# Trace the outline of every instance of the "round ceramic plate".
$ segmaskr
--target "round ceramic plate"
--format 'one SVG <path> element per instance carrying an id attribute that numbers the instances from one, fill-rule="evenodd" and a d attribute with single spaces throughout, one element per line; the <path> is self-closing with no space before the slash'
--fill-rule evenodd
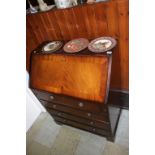
<path id="1" fill-rule="evenodd" d="M 114 38 L 108 37 L 102 37 L 98 38 L 94 40 L 91 41 L 88 46 L 88 49 L 93 52 L 98 53 L 105 52 L 109 50 L 110 50 L 115 47 L 117 42 L 116 41 Z"/>
<path id="2" fill-rule="evenodd" d="M 65 44 L 64 49 L 65 52 L 70 53 L 74 53 L 79 52 L 84 49 L 88 47 L 89 41 L 87 39 L 83 38 L 80 38 L 72 40 Z"/>
<path id="3" fill-rule="evenodd" d="M 47 43 L 42 49 L 43 52 L 45 53 L 49 53 L 54 52 L 62 47 L 63 43 L 60 41 L 54 41 Z"/>

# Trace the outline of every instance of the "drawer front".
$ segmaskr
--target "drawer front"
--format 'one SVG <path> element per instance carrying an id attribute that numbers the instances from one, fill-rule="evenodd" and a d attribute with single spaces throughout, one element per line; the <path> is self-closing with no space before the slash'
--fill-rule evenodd
<path id="1" fill-rule="evenodd" d="M 68 97 L 60 95 L 52 94 L 44 92 L 38 91 L 35 90 L 35 93 L 37 97 L 41 100 L 49 101 L 50 102 L 59 104 L 64 105 L 69 107 L 78 109 L 84 111 L 88 111 L 94 113 L 101 113 L 102 111 L 106 113 L 107 111 L 107 107 L 105 105 L 96 103 L 94 102 L 85 101 L 71 97 Z"/>
<path id="2" fill-rule="evenodd" d="M 64 124 L 66 124 L 77 128 L 89 131 L 103 136 L 110 136 L 110 134 L 111 136 L 110 131 L 106 130 L 104 130 L 97 128 L 89 126 L 82 124 L 69 120 L 65 119 L 60 117 L 54 116 L 55 121 L 60 122 Z"/>
<path id="3" fill-rule="evenodd" d="M 96 121 L 87 119 L 80 117 L 79 117 L 65 113 L 51 109 L 47 109 L 48 111 L 53 117 L 56 116 L 69 120 L 73 121 L 87 125 L 94 127 L 100 128 L 102 129 L 109 130 L 110 128 L 110 124 L 105 122 L 105 124 L 103 121 L 103 123 Z"/>
<path id="4" fill-rule="evenodd" d="M 40 99 L 41 103 L 45 106 L 45 108 L 49 110 L 50 109 L 56 110 L 62 112 L 66 113 L 80 117 L 81 117 L 92 120 L 98 121 L 102 123 L 104 122 L 105 123 L 109 123 L 109 121 L 108 116 L 104 115 L 95 114 L 90 112 L 87 112 L 72 108 L 65 106 L 63 106 L 59 104 L 54 103 L 41 100 Z"/>

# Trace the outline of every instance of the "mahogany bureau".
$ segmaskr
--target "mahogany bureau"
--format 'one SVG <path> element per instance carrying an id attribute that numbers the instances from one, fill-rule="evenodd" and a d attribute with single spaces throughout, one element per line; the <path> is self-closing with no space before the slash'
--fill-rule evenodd
<path id="1" fill-rule="evenodd" d="M 87 49 L 75 54 L 67 54 L 61 48 L 59 51 L 49 54 L 43 54 L 40 47 L 31 53 L 30 78 L 30 87 L 35 95 L 40 101 L 42 104 L 52 116 L 57 123 L 65 124 L 88 131 L 97 134 L 104 136 L 109 140 L 113 141 L 115 136 L 116 131 L 121 109 L 112 105 L 108 104 L 108 97 L 110 82 L 112 55 L 111 51 L 101 54 L 96 54 L 91 52 Z"/>

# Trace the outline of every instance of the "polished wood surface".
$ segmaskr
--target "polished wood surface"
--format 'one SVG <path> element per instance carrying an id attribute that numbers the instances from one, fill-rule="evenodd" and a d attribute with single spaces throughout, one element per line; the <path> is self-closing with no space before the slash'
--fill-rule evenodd
<path id="1" fill-rule="evenodd" d="M 35 90 L 35 92 L 36 96 L 40 99 L 38 100 L 42 100 L 55 103 L 58 104 L 65 105 L 72 108 L 78 109 L 84 111 L 95 113 L 101 113 L 103 109 L 104 111 L 106 110 L 105 107 L 101 106 L 101 105 L 94 102 L 81 100 L 76 98 L 63 95 L 59 95 L 45 92 L 43 91 L 39 91 Z"/>
<path id="2" fill-rule="evenodd" d="M 70 54 L 66 53 L 61 49 L 55 53 L 49 54 L 44 54 L 38 49 L 32 53 L 31 58 L 30 82 L 30 86 L 32 90 L 36 96 L 47 110 L 53 117 L 56 122 L 62 123 L 85 130 L 104 136 L 106 136 L 108 140 L 114 140 L 115 134 L 120 113 L 120 107 L 111 107 L 107 101 L 108 97 L 111 71 L 112 54 L 105 53 L 101 54 L 95 54 L 86 49 L 81 52 L 74 54 Z"/>
<path id="3" fill-rule="evenodd" d="M 63 97 L 66 99 L 62 99 L 62 95 L 58 95 L 57 98 L 56 103 L 52 96 L 52 100 L 48 100 L 50 99 L 45 97 L 50 96 L 48 95 L 53 96 L 53 94 L 45 91 L 41 91 L 34 89 L 32 89 L 32 90 L 36 96 L 49 113 L 51 114 L 55 121 L 61 123 L 69 125 L 85 130 L 92 132 L 96 134 L 99 134 L 103 136 L 106 136 L 107 139 L 113 141 L 114 139 L 120 114 L 121 111 L 119 107 L 114 106 L 110 106 L 108 101 L 108 104 L 101 104 L 100 106 L 102 107 L 100 112 L 92 111 L 91 107 L 91 103 L 89 103 L 90 108 L 85 111 L 86 110 L 84 106 L 81 107 L 81 109 L 77 109 L 77 107 L 73 106 L 74 107 L 70 106 L 71 105 L 73 100 L 76 106 L 77 98 L 73 98 L 71 102 L 68 95 Z M 63 104 L 64 100 L 69 100 L 68 101 L 68 105 L 67 103 Z"/>
<path id="4" fill-rule="evenodd" d="M 93 55 L 95 56 L 83 55 L 69 55 L 57 54 L 43 55 L 34 54 L 32 55 L 31 74 L 31 82 L 30 84 L 31 88 L 47 91 L 52 93 L 61 94 L 67 95 L 83 99 L 93 101 L 97 101 L 97 103 L 105 103 L 106 101 L 108 85 L 110 73 L 108 73 L 109 66 L 111 62 L 110 63 L 110 58 L 111 57 L 102 55 L 103 56 Z"/>
<path id="5" fill-rule="evenodd" d="M 102 123 L 108 122 L 108 110 L 105 112 L 101 112 L 104 114 L 98 113 L 94 114 L 94 113 L 82 111 L 83 110 L 78 110 L 74 108 L 72 108 L 68 106 L 64 106 L 60 104 L 58 104 L 51 102 L 40 100 L 40 102 L 44 105 L 46 109 L 51 109 L 56 110 L 60 112 L 64 112 L 75 116 L 80 117 L 91 120 L 96 121 L 98 121 Z"/>
<path id="6" fill-rule="evenodd" d="M 102 36 L 109 36 L 113 37 L 118 40 L 118 45 L 113 55 L 112 74 L 111 84 L 111 88 L 124 89 L 128 89 L 128 81 L 129 73 L 128 64 L 129 66 L 128 59 L 129 59 L 128 52 L 128 11 L 129 13 L 128 4 L 128 0 L 108 0 L 110 1 L 91 4 L 86 4 L 66 9 L 54 9 L 50 11 L 35 14 L 27 15 L 26 19 L 27 23 L 27 28 L 26 32 L 27 36 L 26 41 L 27 39 L 26 46 L 26 55 L 27 59 L 26 62 L 27 66 L 27 70 L 29 70 L 30 56 L 31 51 L 44 41 L 49 40 L 68 40 L 79 37 L 84 37 L 90 40 Z"/>
<path id="7" fill-rule="evenodd" d="M 80 123 L 78 123 L 78 122 L 67 119 L 62 118 L 58 116 L 54 116 L 53 114 L 54 120 L 55 120 L 64 124 L 65 124 L 78 128 L 88 131 L 90 131 L 90 132 L 104 136 L 111 136 L 111 132 L 110 134 L 109 130 L 105 130 L 98 128 L 93 127 Z"/>
<path id="8" fill-rule="evenodd" d="M 108 130 L 110 126 L 110 123 L 108 122 L 102 123 L 98 121 L 96 121 L 85 119 L 81 117 L 78 117 L 78 120 L 77 117 L 75 115 L 71 115 L 66 113 L 51 109 L 48 108 L 47 110 L 51 115 L 56 116 L 62 117 L 62 118 L 78 122 L 78 123 L 82 123 L 90 126 L 99 128 Z"/>

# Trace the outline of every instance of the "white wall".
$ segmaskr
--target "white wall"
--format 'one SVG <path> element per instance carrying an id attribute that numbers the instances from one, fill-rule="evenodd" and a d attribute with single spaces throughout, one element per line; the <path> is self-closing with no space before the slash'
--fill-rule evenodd
<path id="1" fill-rule="evenodd" d="M 37 118 L 40 114 L 41 112 L 45 112 L 46 111 L 45 109 L 34 95 L 30 89 L 29 88 L 29 84 L 28 86 L 29 80 L 29 76 L 27 72 L 26 73 L 26 131 L 28 131 L 28 130 L 32 125 Z"/>

